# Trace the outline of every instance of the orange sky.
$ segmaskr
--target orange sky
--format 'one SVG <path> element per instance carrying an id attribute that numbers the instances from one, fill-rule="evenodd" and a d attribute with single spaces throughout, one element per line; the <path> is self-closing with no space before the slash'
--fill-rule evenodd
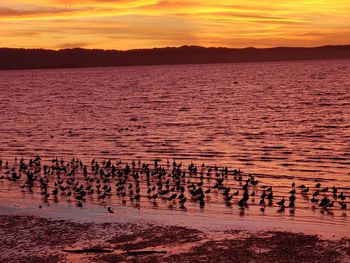
<path id="1" fill-rule="evenodd" d="M 258 0 L 241 1 L 229 0 L 212 1 L 202 0 L 98 0 L 0 0 L 0 47 L 52 48 L 54 49 L 76 47 L 91 48 L 118 49 L 147 48 L 156 47 L 190 45 L 238 47 L 254 46 L 259 47 L 288 46 L 315 46 L 329 44 L 350 44 L 350 0 L 295 0 L 291 1 L 279 0 L 262 1 Z"/>

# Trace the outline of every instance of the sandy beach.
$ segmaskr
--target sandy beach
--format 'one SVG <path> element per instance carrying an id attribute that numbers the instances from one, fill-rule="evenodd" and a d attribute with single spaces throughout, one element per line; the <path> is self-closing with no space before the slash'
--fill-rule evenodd
<path id="1" fill-rule="evenodd" d="M 114 223 L 78 223 L 67 220 L 54 220 L 33 216 L 1 215 L 0 220 L 0 240 L 3 251 L 0 255 L 0 262 L 180 262 L 318 262 L 350 262 L 350 238 L 345 238 L 329 240 L 320 238 L 316 235 L 276 231 L 267 231 L 251 232 L 232 229 L 223 231 L 203 231 L 196 229 L 171 225 L 154 224 Z M 95 252 L 85 251 L 83 249 L 95 249 Z M 103 253 L 100 249 L 108 251 Z M 72 250 L 68 252 L 62 250 Z"/>

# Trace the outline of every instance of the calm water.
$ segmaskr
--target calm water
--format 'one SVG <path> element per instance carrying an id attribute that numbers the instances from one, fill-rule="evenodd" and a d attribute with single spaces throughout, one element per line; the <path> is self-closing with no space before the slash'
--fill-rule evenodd
<path id="1" fill-rule="evenodd" d="M 44 70 L 0 71 L 0 155 L 2 159 L 13 160 L 14 156 L 28 157 L 39 154 L 45 158 L 75 156 L 86 160 L 106 158 L 128 160 L 140 158 L 145 161 L 159 158 L 163 160 L 175 158 L 180 161 L 224 165 L 255 174 L 268 184 L 279 187 L 281 196 L 288 190 L 283 190 L 293 180 L 313 186 L 316 181 L 328 186 L 342 186 L 346 191 L 350 184 L 350 60 L 345 60 L 321 61 L 231 64 L 193 65 Z"/>

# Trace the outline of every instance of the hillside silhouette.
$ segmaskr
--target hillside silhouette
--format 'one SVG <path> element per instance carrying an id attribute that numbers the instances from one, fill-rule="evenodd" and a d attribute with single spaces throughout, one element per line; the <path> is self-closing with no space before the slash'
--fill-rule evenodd
<path id="1" fill-rule="evenodd" d="M 82 49 L 80 48 L 55 50 L 37 49 L 0 48 L 0 69 L 24 69 L 57 68 L 92 67 L 119 66 L 150 65 L 175 64 L 191 64 L 214 63 L 252 62 L 275 61 L 305 60 L 328 59 L 337 59 L 350 58 L 350 45 L 326 46 L 306 48 L 283 47 L 273 48 L 245 48 L 241 49 L 225 48 L 208 48 L 197 46 L 188 46 L 147 49 L 137 49 L 124 51 L 112 50 L 90 49 Z"/>

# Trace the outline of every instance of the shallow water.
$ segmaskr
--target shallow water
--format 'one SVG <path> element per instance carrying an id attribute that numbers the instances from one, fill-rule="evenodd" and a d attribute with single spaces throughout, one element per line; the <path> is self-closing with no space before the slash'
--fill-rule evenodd
<path id="1" fill-rule="evenodd" d="M 231 188 L 231 194 L 239 189 L 240 194 L 233 197 L 229 206 L 225 205 L 223 190 L 212 188 L 211 192 L 205 194 L 205 207 L 200 207 L 198 202 L 190 193 L 185 182 L 189 180 L 195 184 L 201 181 L 199 176 L 187 174 L 181 183 L 186 187 L 185 195 L 188 200 L 185 204 L 185 208 L 181 208 L 179 200 L 167 201 L 167 197 L 176 192 L 179 196 L 180 191 L 172 190 L 169 194 L 161 195 L 157 199 L 149 198 L 147 192 L 146 177 L 144 173 L 140 173 L 139 183 L 140 187 L 140 201 L 134 200 L 127 189 L 125 197 L 116 194 L 116 188 L 115 183 L 120 181 L 117 176 L 110 177 L 106 185 L 111 186 L 113 190 L 106 198 L 100 199 L 98 194 L 96 181 L 87 183 L 80 169 L 75 173 L 74 179 L 86 187 L 90 185 L 95 189 L 95 193 L 86 195 L 82 209 L 77 207 L 77 201 L 74 196 L 67 196 L 68 191 L 59 191 L 58 195 L 51 194 L 58 177 L 54 174 L 49 176 L 50 180 L 48 190 L 50 197 L 44 200 L 38 179 L 34 183 L 34 187 L 30 189 L 26 186 L 20 187 L 26 182 L 26 177 L 23 173 L 20 179 L 16 181 L 8 181 L 5 167 L 0 172 L 6 178 L 0 179 L 0 214 L 34 215 L 47 218 L 71 220 L 79 222 L 94 222 L 98 223 L 109 222 L 125 223 L 130 222 L 143 224 L 148 223 L 186 226 L 203 230 L 215 230 L 240 229 L 252 231 L 286 230 L 323 235 L 328 238 L 347 236 L 349 231 L 343 231 L 349 226 L 348 209 L 340 209 L 339 200 L 335 202 L 334 207 L 330 209 L 324 209 L 310 202 L 311 193 L 303 194 L 300 188 L 296 188 L 296 209 L 289 209 L 287 203 L 285 209 L 275 204 L 283 197 L 288 200 L 289 193 L 292 187 L 287 185 L 275 184 L 264 179 L 256 186 L 249 186 L 249 193 L 256 192 L 256 197 L 250 196 L 247 208 L 242 209 L 237 205 L 243 194 L 242 188 L 243 183 L 237 180 L 231 173 L 224 179 L 224 185 Z M 270 203 L 266 201 L 264 207 L 258 204 L 263 191 L 263 185 L 273 185 L 274 201 Z M 217 178 L 212 174 L 203 178 L 203 191 L 213 186 Z M 171 187 L 175 183 L 170 176 L 171 172 L 171 166 L 166 168 L 167 174 L 162 180 L 164 189 L 165 180 L 169 178 Z M 150 177 L 150 187 L 158 183 L 158 175 Z M 73 177 L 60 174 L 63 181 L 62 186 L 68 186 L 67 179 Z M 317 197 L 319 200 L 326 196 L 334 200 L 329 190 L 327 193 L 322 193 Z M 130 183 L 136 185 L 134 180 L 130 175 L 125 185 L 128 189 Z M 350 193 L 349 188 L 337 188 L 348 196 Z M 106 207 L 112 207 L 114 213 L 109 213 Z M 95 176 L 89 171 L 91 178 L 100 178 Z M 317 189 L 310 185 L 311 192 Z M 242 173 L 244 181 L 248 176 Z M 206 174 L 207 168 L 202 168 Z M 347 197 L 346 203 L 350 205 Z M 31 170 L 35 170 L 32 166 Z"/>
<path id="2" fill-rule="evenodd" d="M 287 197 L 291 180 L 311 186 L 318 182 L 326 186 L 338 186 L 349 192 L 350 178 L 350 60 L 345 60 L 321 61 L 163 66 L 11 71 L 0 71 L 0 158 L 11 160 L 16 156 L 29 157 L 38 154 L 47 160 L 55 156 L 67 158 L 75 156 L 85 160 L 97 159 L 130 160 L 140 158 L 145 161 L 159 158 L 163 160 L 175 158 L 180 161 L 224 165 L 254 174 L 266 184 L 275 186 L 277 195 Z M 301 199 L 302 205 L 293 218 L 308 221 L 330 222 L 340 225 L 348 224 L 347 214 L 336 210 L 334 215 L 325 215 L 313 210 Z M 233 214 L 240 217 L 240 212 L 218 204 L 213 196 L 202 215 Z M 2 189 L 3 196 L 16 192 L 7 183 Z M 259 210 L 253 206 L 244 215 L 260 216 Z M 188 211 L 199 212 L 198 205 L 189 206 Z M 269 216 L 276 218 L 284 217 L 274 211 Z M 18 198 L 20 204 L 29 198 Z M 112 205 L 118 205 L 118 200 L 112 201 Z M 154 210 L 167 209 L 165 205 Z M 39 196 L 34 202 L 40 202 Z"/>

